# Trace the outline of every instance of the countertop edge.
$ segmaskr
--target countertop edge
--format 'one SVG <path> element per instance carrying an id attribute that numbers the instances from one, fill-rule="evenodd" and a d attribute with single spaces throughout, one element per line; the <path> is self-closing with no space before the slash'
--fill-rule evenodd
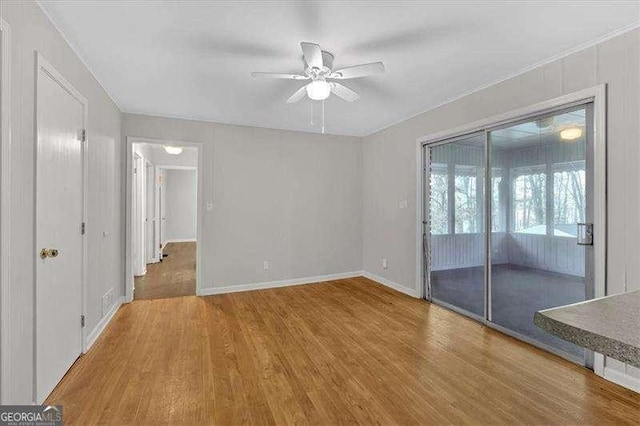
<path id="1" fill-rule="evenodd" d="M 539 311 L 534 314 L 534 322 L 536 326 L 549 333 L 570 342 L 629 364 L 634 366 L 640 368 L 640 348 L 619 341 L 563 322 L 545 315 L 544 312 Z"/>

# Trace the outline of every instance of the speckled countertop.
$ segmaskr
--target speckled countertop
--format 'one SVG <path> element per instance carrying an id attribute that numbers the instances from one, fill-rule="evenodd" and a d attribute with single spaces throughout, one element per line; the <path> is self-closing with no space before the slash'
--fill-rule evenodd
<path id="1" fill-rule="evenodd" d="M 578 345 L 640 368 L 640 290 L 606 297 L 566 306 L 544 310 L 535 313 L 534 322 L 538 327 L 549 333 Z"/>

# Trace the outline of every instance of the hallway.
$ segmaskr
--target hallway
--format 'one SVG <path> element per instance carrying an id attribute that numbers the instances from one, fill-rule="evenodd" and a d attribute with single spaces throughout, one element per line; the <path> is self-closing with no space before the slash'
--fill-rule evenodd
<path id="1" fill-rule="evenodd" d="M 168 243 L 163 251 L 167 256 L 160 262 L 147 265 L 147 271 L 146 275 L 139 277 L 135 277 L 134 300 L 156 299 L 195 295 L 196 283 L 196 242 L 184 242 L 180 243 Z"/>

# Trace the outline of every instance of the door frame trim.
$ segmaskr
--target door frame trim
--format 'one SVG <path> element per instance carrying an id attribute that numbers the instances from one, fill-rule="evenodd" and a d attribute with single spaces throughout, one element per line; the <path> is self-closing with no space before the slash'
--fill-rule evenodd
<path id="1" fill-rule="evenodd" d="M 78 101 L 83 106 L 83 126 L 87 136 L 82 144 L 82 153 L 81 157 L 82 165 L 82 220 L 88 226 L 87 220 L 88 210 L 87 204 L 88 190 L 88 149 L 89 145 L 88 116 L 88 100 L 70 83 L 57 70 L 40 52 L 36 51 L 35 56 L 34 109 L 34 141 L 35 151 L 34 156 L 35 160 L 34 181 L 34 194 L 37 194 L 37 169 L 38 153 L 37 149 L 38 143 L 38 83 L 40 72 L 44 72 L 48 77 L 52 79 Z M 37 372 L 37 311 L 36 307 L 37 293 L 37 232 L 36 223 L 38 207 L 34 201 L 34 225 L 33 254 L 34 290 L 33 335 L 34 339 L 33 350 L 33 400 L 38 403 Z M 88 234 L 86 230 L 81 239 L 82 244 L 81 307 L 81 315 L 87 316 L 87 289 L 88 267 Z M 87 350 L 87 328 L 81 326 L 81 353 L 85 354 Z"/>
<path id="2" fill-rule="evenodd" d="M 423 298 L 425 297 L 425 281 L 424 272 L 426 267 L 423 254 L 424 210 L 425 199 L 424 194 L 425 185 L 424 172 L 426 146 L 434 146 L 446 139 L 450 139 L 472 133 L 489 130 L 515 121 L 532 117 L 576 104 L 593 102 L 594 138 L 593 144 L 594 188 L 594 226 L 597 231 L 594 237 L 594 298 L 606 296 L 607 228 L 607 216 L 606 189 L 607 181 L 606 134 L 607 84 L 600 84 L 585 89 L 530 105 L 453 128 L 421 136 L 416 139 L 416 252 L 416 294 Z M 604 376 L 604 355 L 594 353 L 594 373 Z"/>
<path id="3" fill-rule="evenodd" d="M 1 130 L 0 137 L 1 160 L 0 169 L 0 283 L 0 404 L 6 403 L 7 396 L 9 365 L 7 351 L 9 344 L 8 334 L 10 329 L 8 311 L 10 305 L 9 301 L 10 263 L 10 243 L 11 227 L 10 223 L 11 191 L 11 64 L 11 27 L 4 19 L 0 18 L 0 41 L 1 45 L 0 70 L 0 126 Z"/>
<path id="4" fill-rule="evenodd" d="M 133 143 L 142 143 L 160 145 L 176 145 L 188 147 L 193 147 L 197 149 L 197 219 L 196 272 L 196 295 L 201 295 L 203 280 L 203 270 L 202 255 L 204 239 L 203 225 L 204 221 L 204 173 L 203 168 L 204 146 L 203 142 L 185 141 L 170 139 L 162 139 L 130 136 L 126 136 L 125 197 L 125 275 L 124 279 L 125 289 L 125 303 L 133 302 L 133 283 L 134 285 L 132 258 L 132 185 L 133 175 L 132 171 L 133 159 Z M 156 171 L 159 166 L 154 164 Z M 161 166 L 165 168 L 170 166 Z"/>

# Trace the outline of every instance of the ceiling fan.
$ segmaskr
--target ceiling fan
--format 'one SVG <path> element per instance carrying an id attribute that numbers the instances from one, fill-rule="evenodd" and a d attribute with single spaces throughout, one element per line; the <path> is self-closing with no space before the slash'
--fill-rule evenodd
<path id="1" fill-rule="evenodd" d="M 302 42 L 301 46 L 303 54 L 304 68 L 303 74 L 274 73 L 264 72 L 253 72 L 252 77 L 311 81 L 300 88 L 285 102 L 290 103 L 298 102 L 306 95 L 313 100 L 326 100 L 332 93 L 345 101 L 352 102 L 358 99 L 359 95 L 347 87 L 333 80 L 341 80 L 364 77 L 384 72 L 385 68 L 382 62 L 376 62 L 354 66 L 333 71 L 334 56 L 330 53 L 322 50 L 318 44 L 306 42 Z"/>

